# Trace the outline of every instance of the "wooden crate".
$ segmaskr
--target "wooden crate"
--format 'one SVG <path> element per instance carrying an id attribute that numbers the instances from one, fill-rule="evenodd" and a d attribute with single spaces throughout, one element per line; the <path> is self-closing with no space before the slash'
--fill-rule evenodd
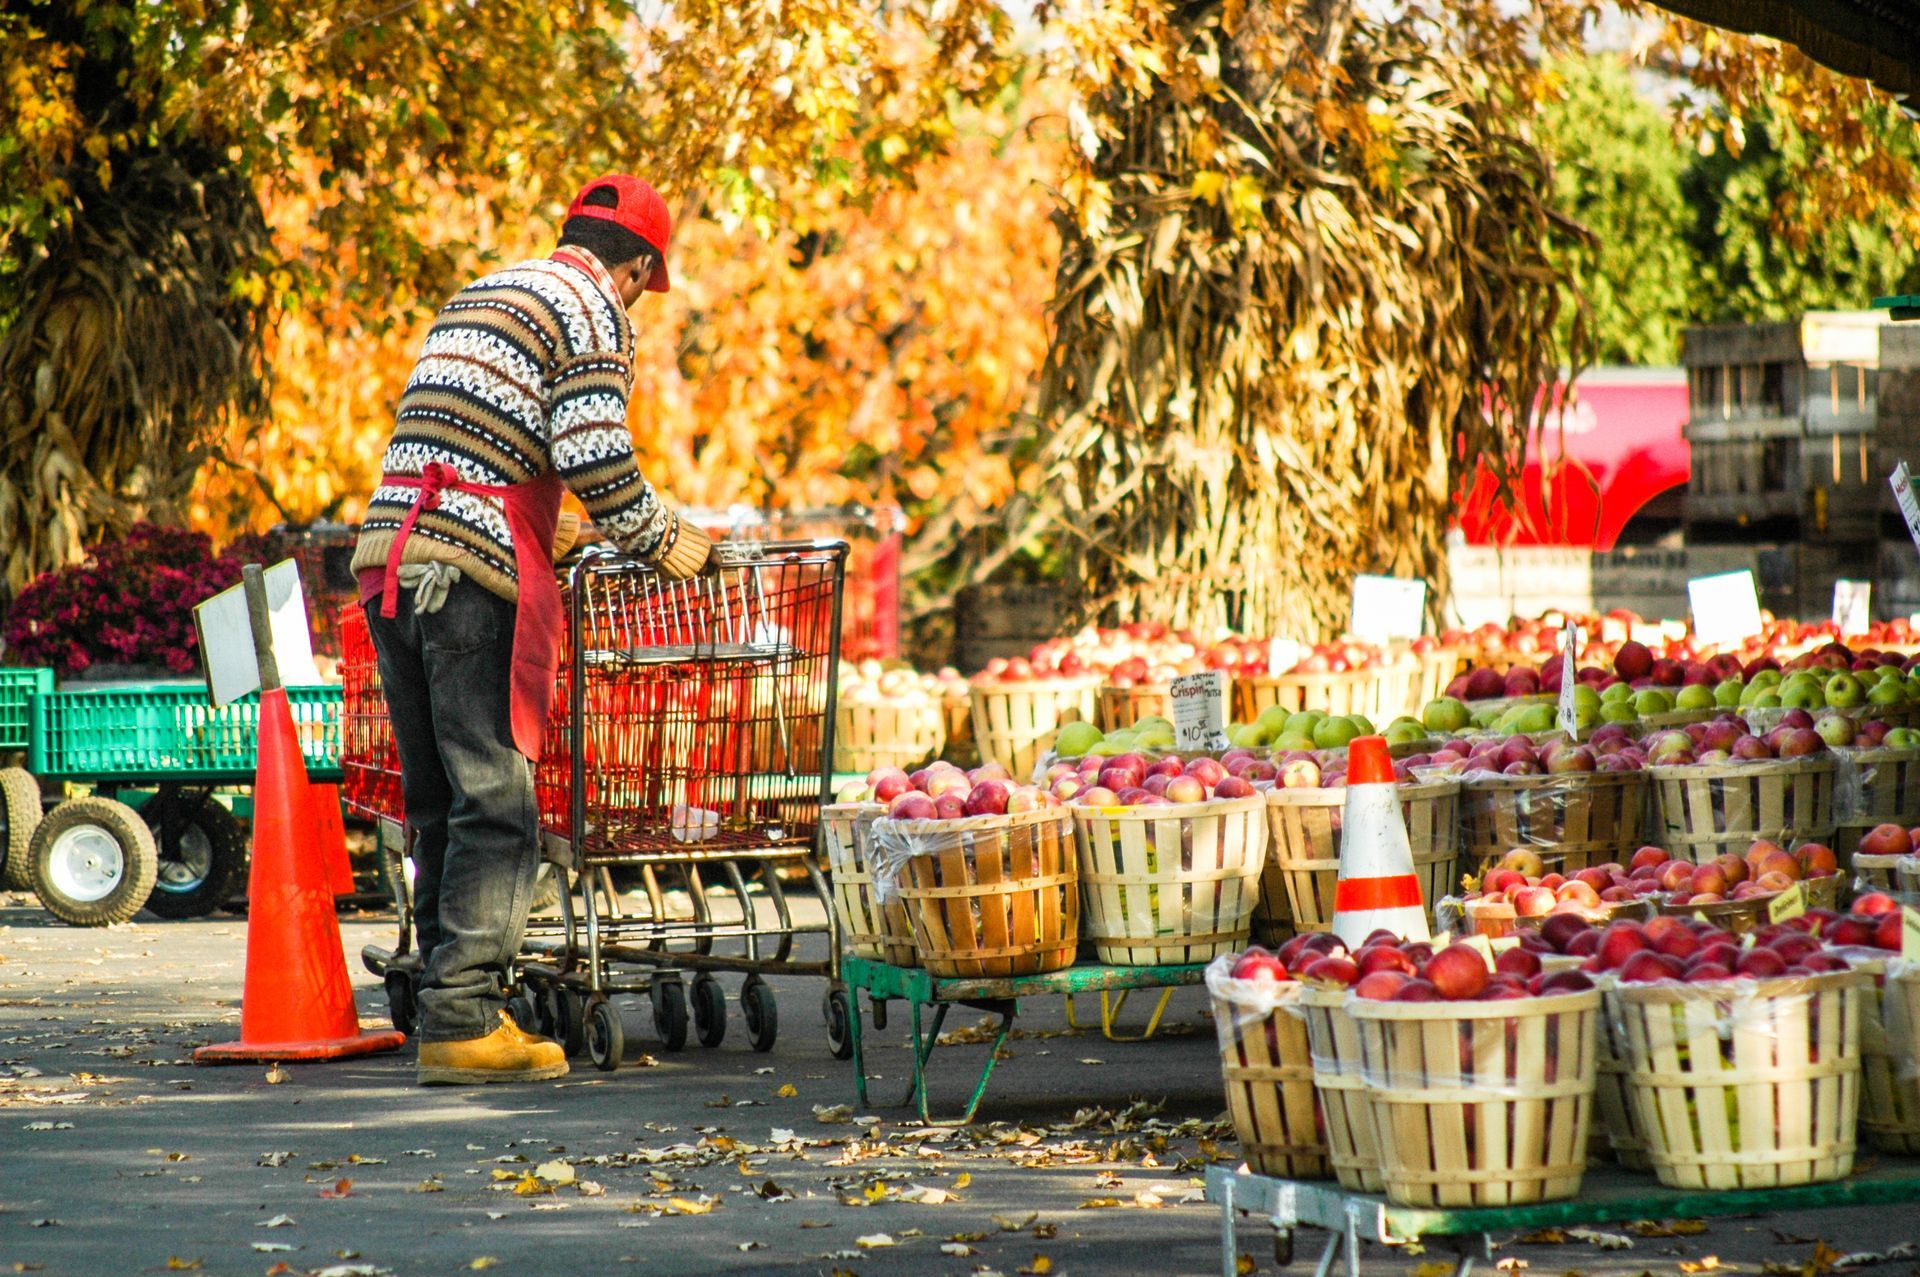
<path id="1" fill-rule="evenodd" d="M 1831 844 L 1835 830 L 1833 800 L 1836 760 L 1829 755 L 1787 760 L 1649 767 L 1654 797 L 1653 840 L 1677 858 L 1703 863 L 1723 854 L 1743 855 L 1753 841 L 1764 838 L 1788 847 L 1807 840 Z"/>
<path id="2" fill-rule="evenodd" d="M 1653 1169 L 1644 1139 L 1638 1131 L 1631 1098 L 1622 1029 L 1610 1014 L 1603 1014 L 1597 1043 L 1595 1100 L 1597 1125 L 1605 1140 L 1607 1151 L 1622 1167 L 1643 1172 Z"/>
<path id="3" fill-rule="evenodd" d="M 1301 932 L 1330 930 L 1339 868 L 1345 789 L 1274 788 L 1266 794 L 1271 849 L 1263 877 L 1262 900 L 1284 897 L 1294 928 Z M 1451 778 L 1397 786 L 1418 878 L 1427 908 L 1457 888 L 1459 871 L 1459 783 Z"/>
<path id="4" fill-rule="evenodd" d="M 1740 524 L 1772 517 L 1800 517 L 1804 500 L 1803 455 L 1798 421 L 1788 421 L 1771 433 L 1759 433 L 1737 438 L 1690 438 L 1691 465 L 1684 509 L 1688 523 Z"/>
<path id="5" fill-rule="evenodd" d="M 1084 935 L 1093 943 L 1098 961 L 1117 965 L 1161 965 L 1203 962 L 1245 948 L 1267 851 L 1266 797 L 1255 797 L 1133 808 L 1071 807 L 1080 871 Z"/>
<path id="6" fill-rule="evenodd" d="M 1643 771 L 1562 773 L 1532 776 L 1483 776 L 1465 781 L 1461 797 L 1464 851 L 1470 870 L 1519 846 L 1537 851 L 1549 870 L 1569 875 L 1595 864 L 1616 861 L 1624 863 L 1641 844 L 1647 777 Z"/>
<path id="7" fill-rule="evenodd" d="M 1576 1197 L 1584 1173 L 1594 1092 L 1600 992 L 1591 990 L 1545 997 L 1493 1002 L 1406 1003 L 1354 1000 L 1348 1008 L 1359 1027 L 1365 1085 L 1375 1113 L 1385 1195 L 1397 1204 L 1444 1207 L 1506 1206 Z"/>
<path id="8" fill-rule="evenodd" d="M 1864 891 L 1878 891 L 1893 893 L 1899 890 L 1898 871 L 1901 862 L 1911 857 L 1898 855 L 1873 855 L 1856 852 L 1851 855 L 1847 871 L 1853 889 L 1857 895 Z M 1841 854 L 1844 858 L 1847 854 L 1842 850 Z"/>
<path id="9" fill-rule="evenodd" d="M 1000 762 L 1016 780 L 1030 778 L 1039 755 L 1051 749 L 1061 727 L 1073 721 L 1094 721 L 1098 681 L 1089 679 L 1056 679 L 974 686 L 970 691 L 973 735 L 982 760 Z"/>
<path id="10" fill-rule="evenodd" d="M 945 720 L 938 702 L 929 701 L 906 704 L 852 704 L 836 702 L 833 770 L 838 773 L 865 773 L 886 765 L 911 771 L 938 756 L 946 744 Z"/>
<path id="11" fill-rule="evenodd" d="M 1773 894 L 1738 900 L 1726 900 L 1701 904 L 1673 904 L 1662 901 L 1657 909 L 1661 914 L 1698 918 L 1737 935 L 1743 935 L 1763 925 L 1768 920 L 1768 910 Z M 1837 909 L 1841 878 L 1837 875 L 1802 880 L 1803 898 L 1807 908 Z"/>
<path id="12" fill-rule="evenodd" d="M 1383 1190 L 1378 1139 L 1373 1106 L 1364 1084 L 1358 1025 L 1345 1009 L 1347 990 L 1307 987 L 1300 996 L 1298 1004 L 1306 1018 L 1313 1082 L 1320 1100 L 1329 1158 L 1333 1174 L 1342 1187 L 1354 1192 L 1378 1193 Z"/>
<path id="13" fill-rule="evenodd" d="M 898 821 L 883 818 L 875 822 L 875 837 L 889 863 L 898 864 L 897 890 L 913 929 L 915 946 L 928 973 L 940 977 L 1010 977 L 1042 973 L 1071 966 L 1078 943 L 1079 887 L 1071 814 L 1067 808 L 1047 808 L 1027 813 L 946 820 Z"/>
<path id="14" fill-rule="evenodd" d="M 872 823 L 886 812 L 886 805 L 874 803 L 831 804 L 821 809 L 833 901 L 843 952 L 903 967 L 918 967 L 911 926 L 904 908 L 897 898 L 882 904 L 875 896 L 869 853 Z"/>
<path id="15" fill-rule="evenodd" d="M 1842 1179 L 1853 1169 L 1861 1078 L 1861 1025 L 1871 977 L 1848 971 L 1759 981 L 1733 980 L 1708 984 L 1617 984 L 1608 990 L 1609 1012 L 1621 1024 L 1635 1121 L 1659 1181 L 1672 1188 L 1721 1190 L 1781 1187 Z"/>
<path id="16" fill-rule="evenodd" d="M 1920 969 L 1905 965 L 1896 975 L 1888 972 L 1889 963 L 1882 958 L 1855 962 L 1855 969 L 1871 978 L 1863 1008 L 1861 1031 L 1861 1085 L 1860 1128 L 1879 1152 L 1900 1155 L 1920 1154 L 1920 1072 L 1916 1072 L 1916 1050 L 1920 1050 Z"/>
<path id="17" fill-rule="evenodd" d="M 1171 720 L 1171 690 L 1168 684 L 1152 684 L 1123 687 L 1103 685 L 1098 688 L 1096 723 L 1103 733 L 1130 726 L 1143 717 L 1154 715 Z"/>
<path id="18" fill-rule="evenodd" d="M 1378 679 L 1378 671 L 1360 670 L 1338 673 L 1241 677 L 1233 681 L 1231 693 L 1232 720 L 1245 723 L 1253 722 L 1266 708 L 1277 706 L 1291 713 L 1309 710 L 1319 710 L 1334 716 L 1371 713 L 1375 697 L 1374 687 Z"/>
<path id="19" fill-rule="evenodd" d="M 1452 680 L 1469 665 L 1468 649 L 1442 647 L 1418 656 L 1419 670 L 1414 698 L 1417 707 L 1410 712 L 1417 716 L 1427 703 L 1444 695 Z"/>
<path id="20" fill-rule="evenodd" d="M 1428 699 L 1421 697 L 1423 672 L 1421 662 L 1409 653 L 1396 657 L 1390 664 L 1376 671 L 1377 676 L 1369 692 L 1369 704 L 1362 712 L 1377 725 L 1383 727 L 1394 719 L 1403 716 L 1417 717 Z"/>
<path id="21" fill-rule="evenodd" d="M 1298 982 L 1275 984 L 1233 980 L 1226 972 L 1232 959 L 1222 957 L 1208 969 L 1207 980 L 1219 1044 L 1228 1107 L 1245 1160 L 1254 1173 L 1296 1179 L 1326 1178 L 1329 1174 L 1328 1145 L 1320 1130 L 1320 1098 L 1316 1093 L 1305 1022 L 1295 1006 L 1307 988 Z"/>
<path id="22" fill-rule="evenodd" d="M 1860 838 L 1878 824 L 1891 823 L 1910 829 L 1920 824 L 1920 750 L 1868 749 L 1834 750 L 1838 760 L 1835 781 L 1833 846 L 1844 867 L 1853 862 Z"/>

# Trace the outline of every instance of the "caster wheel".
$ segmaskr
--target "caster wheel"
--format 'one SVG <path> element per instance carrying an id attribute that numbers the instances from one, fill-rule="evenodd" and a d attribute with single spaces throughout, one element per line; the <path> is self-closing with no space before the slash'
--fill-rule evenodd
<path id="1" fill-rule="evenodd" d="M 579 1055 L 584 1047 L 584 1010 L 581 998 L 571 990 L 556 984 L 548 990 L 546 997 L 546 1012 L 551 1025 L 548 1035 L 561 1044 L 567 1055 L 571 1057 Z"/>
<path id="2" fill-rule="evenodd" d="M 688 1008 L 685 987 L 678 979 L 657 981 L 651 990 L 654 1030 L 666 1049 L 677 1051 L 685 1047 L 688 1028 Z"/>
<path id="3" fill-rule="evenodd" d="M 847 991 L 840 989 L 830 989 L 823 1001 L 823 1015 L 825 1020 L 829 1047 L 834 1059 L 849 1060 L 853 1054 L 853 1043 L 851 1025 L 854 1012 L 851 998 Z"/>
<path id="4" fill-rule="evenodd" d="M 776 1040 L 778 1029 L 777 1007 L 773 990 L 759 976 L 751 976 L 743 983 L 740 994 L 740 1003 L 751 1047 L 758 1052 L 770 1051 Z"/>
<path id="5" fill-rule="evenodd" d="M 1285 1231 L 1276 1231 L 1273 1243 L 1273 1252 L 1276 1263 L 1283 1268 L 1292 1265 L 1294 1254 L 1294 1233 L 1290 1230 Z"/>
<path id="6" fill-rule="evenodd" d="M 389 1007 L 389 1016 L 394 1029 L 410 1037 L 415 1033 L 418 1015 L 417 1000 L 412 977 L 406 971 L 392 970 L 384 975 L 384 984 Z"/>
<path id="7" fill-rule="evenodd" d="M 508 1014 L 522 1030 L 528 1033 L 545 1036 L 541 1025 L 541 1016 L 534 997 L 530 990 L 522 989 L 509 999 L 507 1006 Z"/>
<path id="8" fill-rule="evenodd" d="M 726 1035 L 726 1008 L 723 988 L 718 980 L 704 974 L 695 978 L 690 985 L 691 1010 L 695 1034 L 702 1045 L 710 1048 L 719 1046 Z"/>
<path id="9" fill-rule="evenodd" d="M 587 1052 L 593 1064 L 600 1070 L 610 1072 L 618 1067 L 624 1055 L 624 1031 L 617 1009 L 611 1001 L 603 999 L 592 1004 L 588 1012 L 585 1033 Z"/>

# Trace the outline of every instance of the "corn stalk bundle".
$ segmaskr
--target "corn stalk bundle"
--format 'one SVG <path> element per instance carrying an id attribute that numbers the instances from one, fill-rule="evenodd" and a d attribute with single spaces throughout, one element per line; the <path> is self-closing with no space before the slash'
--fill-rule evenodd
<path id="1" fill-rule="evenodd" d="M 1549 337 L 1561 302 L 1550 257 L 1556 239 L 1581 233 L 1550 212 L 1548 171 L 1504 92 L 1421 22 L 1365 20 L 1343 4 L 1274 3 L 1225 16 L 1218 4 L 1175 7 L 1169 56 L 1144 88 L 1112 87 L 1090 103 L 1091 171 L 1072 215 L 1063 212 L 1054 339 L 1037 394 L 1044 479 L 1005 512 L 1011 544 L 1037 537 L 1068 547 L 1091 614 L 1311 636 L 1341 628 L 1353 572 L 1426 577 L 1436 604 L 1446 588 L 1443 536 L 1463 480 L 1481 460 L 1502 480 L 1518 473 L 1542 388 L 1557 379 L 1560 358 Z"/>
<path id="2" fill-rule="evenodd" d="M 0 601 L 38 574 L 78 560 L 101 535 L 121 535 L 138 520 L 184 521 L 184 503 L 219 431 L 232 413 L 258 411 L 263 403 L 259 354 L 264 308 L 236 295 L 232 284 L 269 246 L 257 200 L 242 180 L 220 172 L 208 156 L 204 176 L 190 172 L 191 153 L 175 152 L 126 160 L 109 190 L 82 179 L 73 220 L 9 286 L 13 322 L 0 337 Z"/>

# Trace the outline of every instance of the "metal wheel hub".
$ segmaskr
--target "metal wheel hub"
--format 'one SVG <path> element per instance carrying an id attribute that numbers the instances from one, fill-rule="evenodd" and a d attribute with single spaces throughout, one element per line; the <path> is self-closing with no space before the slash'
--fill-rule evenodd
<path id="1" fill-rule="evenodd" d="M 91 903 L 105 898 L 118 886 L 125 872 L 124 856 L 117 840 L 105 830 L 97 826 L 85 825 L 63 831 L 54 841 L 49 858 L 48 875 L 53 886 L 64 896 L 77 902 Z"/>
<path id="2" fill-rule="evenodd" d="M 176 856 L 161 857 L 156 885 L 158 889 L 176 892 L 187 892 L 199 888 L 212 870 L 213 852 L 211 843 L 204 831 L 197 824 L 187 826 L 176 842 Z"/>

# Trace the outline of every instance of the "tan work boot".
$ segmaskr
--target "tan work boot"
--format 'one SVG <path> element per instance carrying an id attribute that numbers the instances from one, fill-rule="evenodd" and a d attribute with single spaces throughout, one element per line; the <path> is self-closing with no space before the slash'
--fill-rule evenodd
<path id="1" fill-rule="evenodd" d="M 503 1010 L 499 1025 L 485 1037 L 447 1042 L 423 1042 L 419 1048 L 417 1080 L 422 1085 L 537 1081 L 564 1076 L 570 1071 L 562 1045 L 524 1032 Z"/>

